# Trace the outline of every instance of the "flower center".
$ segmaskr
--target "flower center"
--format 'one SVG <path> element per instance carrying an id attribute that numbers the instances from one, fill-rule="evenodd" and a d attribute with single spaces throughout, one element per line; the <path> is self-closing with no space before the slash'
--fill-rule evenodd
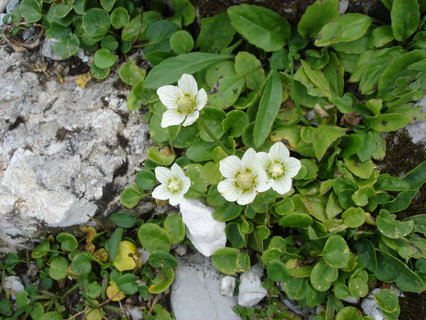
<path id="1" fill-rule="evenodd" d="M 246 169 L 242 172 L 239 172 L 236 176 L 236 186 L 239 188 L 244 192 L 250 191 L 255 185 L 256 183 L 256 176 L 250 169 Z"/>
<path id="2" fill-rule="evenodd" d="M 267 171 L 268 176 L 274 179 L 275 179 L 279 178 L 283 176 L 285 172 L 285 169 L 284 164 L 276 161 L 272 161 L 274 162 L 270 162 L 268 166 L 266 171 Z"/>
<path id="3" fill-rule="evenodd" d="M 182 95 L 176 100 L 176 104 L 178 105 L 177 111 L 180 113 L 184 114 L 188 114 L 194 111 L 195 111 L 196 101 L 195 97 L 192 96 L 188 93 Z"/>
<path id="4" fill-rule="evenodd" d="M 181 181 L 179 179 L 173 178 L 169 180 L 167 184 L 167 187 L 171 193 L 175 193 L 181 190 L 182 188 Z"/>

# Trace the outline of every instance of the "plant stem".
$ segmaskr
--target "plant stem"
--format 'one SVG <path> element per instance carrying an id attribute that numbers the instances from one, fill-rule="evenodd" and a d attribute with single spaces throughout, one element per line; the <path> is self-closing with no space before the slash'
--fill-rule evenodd
<path id="1" fill-rule="evenodd" d="M 217 145 L 221 147 L 228 156 L 233 154 L 228 150 L 227 150 L 223 144 L 215 135 L 206 124 L 202 118 L 198 118 L 198 120 L 197 120 L 200 125 L 213 140 Z"/>

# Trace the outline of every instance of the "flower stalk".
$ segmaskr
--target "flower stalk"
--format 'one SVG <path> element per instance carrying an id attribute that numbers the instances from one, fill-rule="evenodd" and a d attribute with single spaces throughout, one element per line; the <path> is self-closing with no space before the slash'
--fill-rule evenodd
<path id="1" fill-rule="evenodd" d="M 220 146 L 223 150 L 228 156 L 233 154 L 228 150 L 227 150 L 223 143 L 220 141 L 210 129 L 202 118 L 198 118 L 198 123 L 206 132 L 218 146 Z"/>

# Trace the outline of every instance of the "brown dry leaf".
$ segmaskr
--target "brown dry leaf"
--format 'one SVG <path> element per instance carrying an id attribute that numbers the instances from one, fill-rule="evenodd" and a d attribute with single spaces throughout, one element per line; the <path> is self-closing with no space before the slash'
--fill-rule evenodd
<path id="1" fill-rule="evenodd" d="M 92 227 L 83 226 L 79 229 L 82 231 L 85 233 L 86 233 L 86 235 L 85 239 L 87 243 L 91 243 L 96 235 L 97 233 L 97 231 Z"/>
<path id="2" fill-rule="evenodd" d="M 77 85 L 83 89 L 85 89 L 87 85 L 87 83 L 91 80 L 92 76 L 88 73 L 84 74 L 82 74 L 78 75 L 76 80 L 75 80 Z"/>
<path id="3" fill-rule="evenodd" d="M 347 113 L 343 115 L 340 121 L 340 125 L 343 126 L 346 124 L 353 125 L 351 126 L 356 126 L 360 124 L 362 120 L 362 117 L 360 113 Z"/>
<path id="4" fill-rule="evenodd" d="M 103 248 L 101 248 L 97 250 L 93 254 L 95 258 L 104 263 L 108 261 L 109 256 L 107 251 Z"/>
<path id="5" fill-rule="evenodd" d="M 174 154 L 169 147 L 165 147 L 161 149 L 160 150 L 160 154 L 164 155 L 164 156 L 168 157 Z"/>
<path id="6" fill-rule="evenodd" d="M 94 244 L 90 242 L 88 243 L 86 243 L 85 248 L 88 251 L 92 254 L 94 253 L 96 248 Z"/>

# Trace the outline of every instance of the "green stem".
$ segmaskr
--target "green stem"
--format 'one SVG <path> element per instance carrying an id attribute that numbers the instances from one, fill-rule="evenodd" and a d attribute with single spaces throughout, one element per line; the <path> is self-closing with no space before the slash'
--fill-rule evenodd
<path id="1" fill-rule="evenodd" d="M 227 150 L 223 144 L 215 135 L 206 124 L 202 118 L 198 118 L 198 120 L 197 120 L 200 125 L 213 140 L 217 145 L 221 147 L 228 156 L 233 154 L 231 152 Z"/>

